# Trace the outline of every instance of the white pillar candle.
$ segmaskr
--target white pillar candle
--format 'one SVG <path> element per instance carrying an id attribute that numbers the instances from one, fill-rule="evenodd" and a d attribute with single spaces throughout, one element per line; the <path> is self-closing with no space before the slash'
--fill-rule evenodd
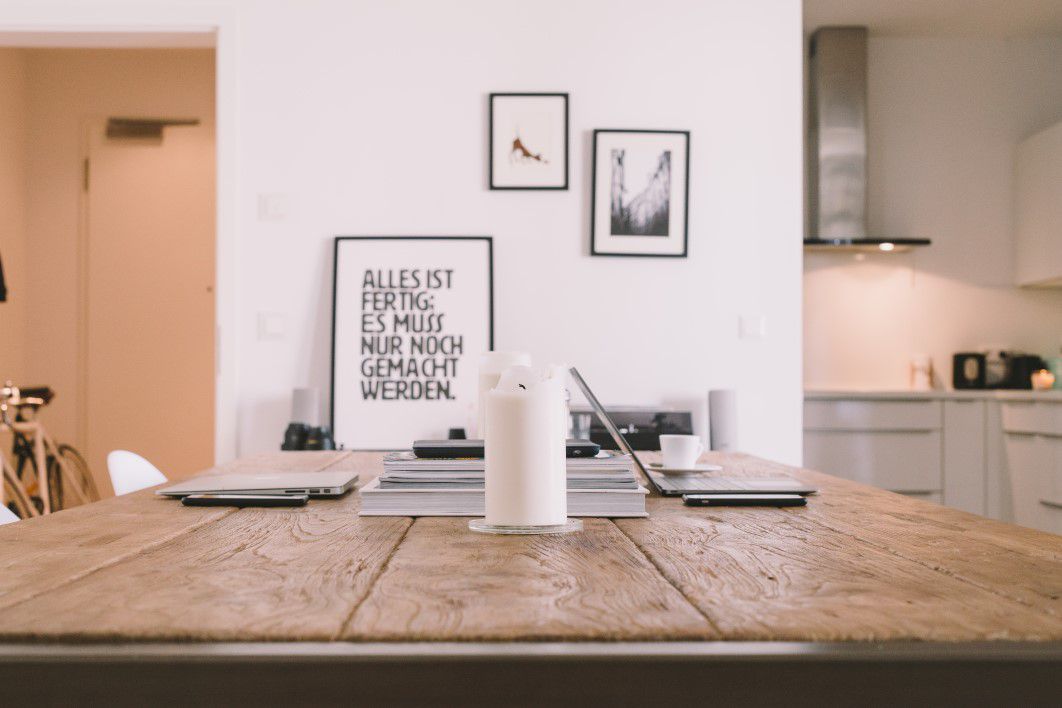
<path id="1" fill-rule="evenodd" d="M 486 394 L 496 386 L 503 371 L 512 366 L 531 366 L 531 358 L 529 354 L 522 352 L 488 351 L 481 357 L 479 367 L 479 374 L 476 429 L 473 433 L 473 437 L 485 438 Z"/>
<path id="2" fill-rule="evenodd" d="M 571 426 L 570 405 L 569 366 L 562 364 L 552 364 L 547 369 L 546 377 L 555 379 L 560 383 L 562 390 L 562 401 L 561 424 L 562 434 L 566 442 L 570 435 Z"/>
<path id="3" fill-rule="evenodd" d="M 541 377 L 526 365 L 507 368 L 496 387 L 486 394 L 485 478 L 486 524 L 500 526 L 544 526 L 565 524 L 567 519 L 566 456 L 562 414 L 564 407 L 562 382 L 554 376 Z"/>

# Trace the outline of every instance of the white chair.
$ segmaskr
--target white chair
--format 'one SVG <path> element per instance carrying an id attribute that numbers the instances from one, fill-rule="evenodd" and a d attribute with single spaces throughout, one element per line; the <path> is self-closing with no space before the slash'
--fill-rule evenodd
<path id="1" fill-rule="evenodd" d="M 163 483 L 168 481 L 166 476 L 161 472 L 150 462 L 141 456 L 129 451 L 121 450 L 116 450 L 109 453 L 107 459 L 108 469 L 115 495 L 123 495 Z"/>
<path id="2" fill-rule="evenodd" d="M 0 525 L 16 522 L 21 519 L 6 506 L 1 504 L 0 504 Z"/>

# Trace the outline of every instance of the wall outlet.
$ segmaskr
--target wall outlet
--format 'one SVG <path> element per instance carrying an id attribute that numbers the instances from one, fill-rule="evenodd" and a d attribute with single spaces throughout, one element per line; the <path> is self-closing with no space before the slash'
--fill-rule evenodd
<path id="1" fill-rule="evenodd" d="M 258 195 L 258 217 L 259 221 L 266 221 L 279 222 L 284 221 L 288 218 L 290 207 L 288 196 L 280 193 L 262 193 Z"/>
<path id="2" fill-rule="evenodd" d="M 273 312 L 258 312 L 258 341 L 276 341 L 286 339 L 287 319 L 286 314 Z"/>
<path id="3" fill-rule="evenodd" d="M 752 315 L 742 315 L 739 319 L 739 335 L 741 339 L 752 340 L 764 339 L 767 334 L 766 316 L 759 314 Z"/>

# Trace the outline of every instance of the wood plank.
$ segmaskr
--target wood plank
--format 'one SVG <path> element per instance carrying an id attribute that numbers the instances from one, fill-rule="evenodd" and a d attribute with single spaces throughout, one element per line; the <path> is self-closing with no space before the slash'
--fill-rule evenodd
<path id="1" fill-rule="evenodd" d="M 803 509 L 691 509 L 674 499 L 650 499 L 650 519 L 616 521 L 678 587 L 733 639 L 996 639 L 1001 638 L 1062 639 L 1062 625 L 1054 614 L 1062 571 L 1056 551 L 1061 538 L 1003 524 L 807 470 L 800 470 L 742 455 L 713 454 L 708 457 L 731 473 L 752 476 L 790 475 L 819 486 L 821 492 Z M 950 524 L 933 520 L 938 516 L 948 517 Z"/>
<path id="2" fill-rule="evenodd" d="M 233 513 L 234 509 L 188 508 L 157 498 L 150 489 L 0 527 L 0 609 L 14 605 L 120 561 Z M 239 459 L 204 472 L 215 473 L 269 469 L 313 471 L 328 468 L 372 469 L 375 460 L 371 457 L 353 455 L 349 452 L 290 452 L 266 454 Z"/>
<path id="3" fill-rule="evenodd" d="M 945 507 L 912 499 L 893 500 L 876 493 L 868 495 L 860 490 L 851 490 L 842 498 L 825 498 L 811 509 L 811 516 L 825 526 L 852 535 L 905 558 L 1057 617 L 1062 617 L 1062 537 L 1006 524 Z M 873 522 L 868 524 L 865 509 L 877 509 Z M 848 501 L 861 503 L 849 506 Z"/>
<path id="4" fill-rule="evenodd" d="M 333 640 L 362 598 L 411 523 L 408 518 L 357 518 L 358 496 L 350 495 L 340 500 L 319 500 L 302 509 L 246 508 L 74 582 L 22 603 L 13 611 L 0 614 L 0 636 L 11 639 L 90 640 L 122 639 L 143 640 Z"/>
<path id="5" fill-rule="evenodd" d="M 809 470 L 799 469 L 746 456 L 716 457 L 726 468 L 759 475 L 790 475 L 817 486 L 824 491 L 806 509 L 806 516 L 837 531 L 851 535 L 894 554 L 1055 616 L 1062 617 L 1062 536 L 992 520 L 981 516 L 899 495 Z"/>
<path id="6" fill-rule="evenodd" d="M 722 636 L 669 584 L 610 520 L 586 519 L 583 533 L 552 536 L 491 536 L 469 532 L 466 518 L 421 518 L 416 521 L 364 603 L 358 609 L 342 638 L 361 640 L 607 640 L 708 639 Z"/>
<path id="7" fill-rule="evenodd" d="M 805 640 L 816 641 L 921 639 L 926 640 L 1062 639 L 1062 620 L 904 558 L 845 533 L 828 528 L 797 509 L 700 509 L 684 507 L 672 500 L 650 499 L 652 521 L 629 519 L 616 522 L 678 588 L 732 640 Z"/>
<path id="8" fill-rule="evenodd" d="M 0 527 L 0 608 L 8 608 L 143 552 L 234 513 L 236 509 L 218 509 L 187 507 L 159 498 L 150 489 L 139 492 Z M 350 464 L 369 465 L 372 460 L 356 459 L 348 452 L 294 452 L 281 455 L 275 453 L 241 459 L 204 471 L 209 474 L 260 469 L 286 469 L 311 471 Z"/>
<path id="9" fill-rule="evenodd" d="M 286 451 L 262 453 L 243 457 L 202 472 L 206 474 L 239 472 L 248 474 L 257 471 L 306 472 L 320 471 L 326 469 L 357 469 L 370 466 L 378 456 L 371 453 L 354 453 L 350 451 Z"/>
<path id="10" fill-rule="evenodd" d="M 231 514 L 232 509 L 187 508 L 156 498 L 149 490 L 77 507 L 0 527 L 0 609 L 7 608 L 137 554 L 147 548 L 160 544 Z"/>
<path id="11" fill-rule="evenodd" d="M 814 483 L 824 491 L 804 509 L 692 509 L 673 499 L 650 498 L 651 519 L 587 520 L 585 532 L 568 536 L 505 537 L 471 534 L 462 518 L 357 518 L 358 496 L 316 501 L 304 509 L 190 509 L 144 492 L 0 528 L 0 609 L 0 639 L 99 640 L 518 640 L 700 640 L 705 639 L 882 640 L 1062 639 L 1062 538 L 995 522 L 824 475 L 739 455 L 713 456 L 731 472 L 765 477 L 784 473 Z M 366 481 L 381 470 L 379 453 L 275 453 L 239 460 L 215 471 L 350 469 Z"/>

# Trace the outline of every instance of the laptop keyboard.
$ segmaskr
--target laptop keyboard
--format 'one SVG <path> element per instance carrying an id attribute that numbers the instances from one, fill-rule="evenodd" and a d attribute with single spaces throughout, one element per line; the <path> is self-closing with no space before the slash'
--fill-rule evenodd
<path id="1" fill-rule="evenodd" d="M 789 478 L 726 478 L 709 475 L 666 475 L 649 471 L 655 483 L 665 492 L 688 494 L 727 492 L 752 492 L 777 491 L 781 493 L 796 493 L 804 491 L 814 491 L 799 481 Z"/>

